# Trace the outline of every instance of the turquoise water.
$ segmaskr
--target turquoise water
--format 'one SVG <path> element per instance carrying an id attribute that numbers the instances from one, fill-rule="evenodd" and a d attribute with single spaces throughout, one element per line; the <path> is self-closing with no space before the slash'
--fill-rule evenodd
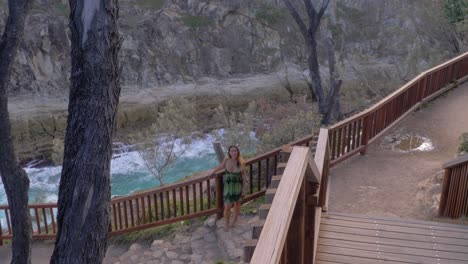
<path id="1" fill-rule="evenodd" d="M 129 147 L 121 146 L 119 153 L 115 154 L 111 162 L 111 190 L 112 196 L 118 196 L 127 195 L 139 191 L 150 189 L 159 186 L 159 182 L 147 169 L 139 153 L 135 151 L 128 151 Z M 214 168 L 218 163 L 212 145 L 213 142 L 217 140 L 217 136 L 208 135 L 203 139 L 193 141 L 180 158 L 165 172 L 164 183 L 171 183 L 196 173 Z M 32 168 L 24 168 L 30 179 L 29 203 L 56 203 L 58 198 L 58 191 L 60 179 L 61 166 L 54 167 Z M 0 204 L 7 204 L 7 201 L 3 185 L 0 180 Z M 0 223 L 4 229 L 6 226 L 6 216 L 0 211 Z"/>
<path id="2" fill-rule="evenodd" d="M 112 196 L 116 196 L 127 195 L 137 191 L 145 190 L 159 186 L 159 182 L 147 169 L 140 155 L 135 150 L 114 155 L 111 164 L 111 190 Z M 217 165 L 217 160 L 214 152 L 212 148 L 212 143 L 216 137 L 209 136 L 203 139 L 193 141 L 184 154 L 165 172 L 164 183 L 171 183 L 191 175 L 195 173 L 211 169 Z M 32 168 L 25 168 L 30 180 L 29 203 L 52 203 L 57 202 L 61 169 L 61 165 L 54 167 Z M 7 204 L 6 196 L 4 191 L 3 184 L 0 183 L 0 204 Z"/>

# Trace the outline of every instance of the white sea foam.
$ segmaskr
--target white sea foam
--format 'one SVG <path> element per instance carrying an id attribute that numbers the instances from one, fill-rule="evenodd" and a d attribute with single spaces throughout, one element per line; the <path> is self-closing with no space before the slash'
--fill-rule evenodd
<path id="1" fill-rule="evenodd" d="M 118 195 L 128 194 L 140 190 L 154 187 L 157 183 L 146 167 L 143 160 L 137 151 L 129 151 L 132 148 L 119 143 L 117 152 L 111 162 L 111 182 L 118 190 Z M 30 203 L 45 202 L 56 202 L 58 197 L 58 190 L 62 166 L 52 166 L 50 167 L 37 168 L 27 167 L 25 169 L 30 179 Z M 205 137 L 193 140 L 181 158 L 180 162 L 187 162 L 187 159 L 194 160 L 190 162 L 197 162 L 197 157 L 202 158 L 213 154 L 214 152 L 212 145 L 213 142 L 218 140 L 221 135 L 225 132 L 221 129 Z M 7 201 L 3 186 L 0 180 L 0 204 L 6 204 Z M 187 171 L 182 173 L 183 175 L 177 177 L 184 177 L 196 171 L 188 171 L 195 168 L 188 166 Z M 181 148 L 180 142 L 176 146 L 176 148 Z M 177 180 L 172 177 L 168 175 L 173 180 Z M 197 166 L 196 170 L 201 169 Z M 176 161 L 175 167 L 178 166 Z M 127 150 L 128 152 L 121 152 Z M 115 194 L 113 189 L 113 195 Z"/>

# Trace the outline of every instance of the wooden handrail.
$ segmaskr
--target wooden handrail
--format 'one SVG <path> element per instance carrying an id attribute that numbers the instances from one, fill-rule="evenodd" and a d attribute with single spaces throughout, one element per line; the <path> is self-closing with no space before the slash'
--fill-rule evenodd
<path id="1" fill-rule="evenodd" d="M 281 180 L 275 195 L 252 258 L 250 263 L 280 263 L 282 256 L 287 259 L 285 263 L 307 263 L 307 261 L 312 255 L 309 247 L 313 246 L 316 232 L 314 223 L 315 219 L 313 212 L 316 204 L 310 201 L 310 195 L 314 195 L 315 192 L 310 184 L 313 183 L 317 185 L 320 180 L 320 175 L 316 175 L 317 169 L 315 170 L 310 166 L 311 162 L 315 163 L 311 158 L 311 154 L 309 149 L 304 147 L 294 147 L 288 161 Z M 297 225 L 291 225 L 293 214 Z M 294 242 L 294 246 L 285 242 L 290 239 Z M 312 232 L 306 232 L 306 229 L 312 229 Z M 304 177 L 307 173 L 311 177 Z M 283 248 L 287 248 L 286 253 Z"/>
<path id="2" fill-rule="evenodd" d="M 468 80 L 468 52 L 461 55 L 422 73 L 406 84 L 373 106 L 326 129 L 321 131 L 315 159 L 321 182 L 321 194 L 320 203 L 326 211 L 328 188 L 328 171 L 330 167 L 358 153 L 365 153 L 368 144 L 384 133 L 408 114 L 418 108 L 422 103 L 455 86 L 457 84 L 441 89 L 454 80 L 463 81 Z M 211 176 L 206 176 L 177 183 L 131 195 L 112 199 L 113 219 L 114 229 L 120 232 L 124 229 L 134 230 L 129 221 L 136 225 L 151 226 L 178 220 L 182 217 L 186 218 L 197 217 L 208 212 L 218 212 L 218 216 L 222 216 L 222 199 L 218 196 L 221 184 L 220 180 L 224 172 L 218 172 Z M 269 178 L 276 171 L 270 171 L 270 167 L 275 170 L 281 148 L 277 148 L 248 160 L 250 192 L 244 202 L 263 195 L 268 184 Z M 205 209 L 203 199 L 210 199 L 210 194 L 205 195 L 204 193 L 212 181 L 216 181 L 217 189 L 216 210 L 211 209 L 209 202 Z M 164 207 L 158 208 L 164 219 L 160 219 L 158 223 L 152 223 L 151 202 L 156 206 L 158 198 Z M 30 204 L 29 209 L 39 212 L 56 208 L 57 204 Z M 312 134 L 289 144 L 291 146 L 303 145 L 308 146 L 315 136 Z M 7 235 L 0 233 L 0 244 L 5 237 L 11 237 L 11 230 L 8 225 Z M 0 210 L 4 211 L 8 221 L 9 214 L 7 205 L 0 205 Z M 129 220 L 125 218 L 129 213 L 133 217 Z M 166 210 L 171 219 L 165 218 Z M 36 219 L 39 223 L 41 218 L 36 215 Z M 196 212 L 189 212 L 193 207 Z M 184 208 L 180 209 L 179 201 Z M 158 222 L 158 212 L 155 217 Z M 54 227 L 53 232 L 55 232 L 55 222 L 53 222 Z"/>
<path id="3" fill-rule="evenodd" d="M 439 216 L 441 217 L 460 218 L 458 217 L 468 216 L 468 154 L 466 154 L 448 162 L 443 165 L 445 171 L 442 186 L 439 208 Z"/>
<path id="4" fill-rule="evenodd" d="M 442 93 L 456 86 L 458 83 L 449 84 L 455 80 L 462 81 L 466 81 L 468 72 L 468 52 L 465 53 L 442 64 L 434 67 L 420 74 L 397 90 L 367 109 L 329 127 L 329 131 L 332 166 L 358 153 L 364 154 L 369 144 L 385 133 L 410 113 L 420 107 L 422 103 L 432 99 Z"/>
<path id="5" fill-rule="evenodd" d="M 206 175 L 189 179 L 129 195 L 113 198 L 111 204 L 111 220 L 112 228 L 111 235 L 121 234 L 143 229 L 207 215 L 217 214 L 218 218 L 222 217 L 223 210 L 222 193 L 222 179 L 225 171 L 219 171 L 212 175 Z M 256 156 L 246 161 L 249 180 L 248 181 L 250 193 L 243 198 L 244 203 L 263 195 L 271 180 L 271 176 L 275 174 L 280 152 L 283 148 L 279 147 L 267 152 Z M 56 228 L 55 223 L 56 203 L 41 204 L 32 204 L 28 206 L 32 216 L 33 238 L 42 238 L 54 239 Z M 0 205 L 0 210 L 7 218 L 7 225 L 0 228 L 4 228 L 0 234 L 0 244 L 5 239 L 11 239 L 12 235 L 10 216 L 8 205 Z M 299 145 L 308 145 L 314 138 L 314 133 L 289 144 L 290 146 Z M 212 182 L 216 187 L 216 198 L 211 195 Z M 214 206 L 210 203 L 214 197 L 215 202 Z"/>
<path id="6" fill-rule="evenodd" d="M 321 178 L 320 185 L 320 189 L 319 204 L 322 208 L 324 212 L 328 210 L 328 201 L 330 184 L 329 183 L 330 156 L 330 151 L 328 135 L 329 135 L 329 130 L 323 127 L 320 131 L 318 140 L 317 145 L 317 149 L 315 153 L 315 162 L 318 168 L 318 172 Z"/>
<path id="7" fill-rule="evenodd" d="M 454 159 L 443 164 L 442 168 L 445 169 L 449 169 L 460 165 L 464 163 L 468 163 L 468 154 L 464 154 L 466 155 L 463 155 Z"/>

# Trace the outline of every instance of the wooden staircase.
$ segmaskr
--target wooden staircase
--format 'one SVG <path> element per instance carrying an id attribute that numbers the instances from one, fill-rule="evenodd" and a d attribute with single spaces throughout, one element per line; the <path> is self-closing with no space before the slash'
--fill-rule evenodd
<path id="1" fill-rule="evenodd" d="M 260 205 L 258 213 L 259 219 L 252 224 L 252 239 L 245 241 L 244 246 L 244 262 L 249 263 L 255 249 L 266 219 L 275 195 L 288 161 L 290 155 L 292 150 L 292 146 L 285 146 L 283 150 L 280 154 L 280 162 L 277 166 L 277 175 L 273 175 L 271 178 L 271 182 L 270 186 L 266 189 L 264 203 Z M 314 136 L 313 140 L 309 146 L 309 148 L 314 155 L 317 147 L 318 138 L 318 134 Z"/>

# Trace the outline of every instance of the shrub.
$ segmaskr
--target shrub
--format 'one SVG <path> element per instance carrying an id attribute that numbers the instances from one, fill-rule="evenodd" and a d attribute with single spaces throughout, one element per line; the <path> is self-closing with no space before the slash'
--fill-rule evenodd
<path id="1" fill-rule="evenodd" d="M 181 18 L 181 19 L 184 24 L 185 25 L 194 28 L 205 27 L 210 25 L 214 22 L 209 17 L 203 16 L 185 16 Z"/>
<path id="2" fill-rule="evenodd" d="M 258 10 L 255 15 L 256 19 L 264 22 L 268 24 L 273 25 L 285 20 L 287 16 L 287 14 L 285 10 L 269 6 L 264 6 Z"/>
<path id="3" fill-rule="evenodd" d="M 464 133 L 461 137 L 461 143 L 458 150 L 460 154 L 464 154 L 468 153 L 468 133 Z"/>
<path id="4" fill-rule="evenodd" d="M 145 8 L 156 10 L 157 10 L 161 9 L 164 4 L 165 1 L 163 0 L 140 0 L 136 3 L 140 3 L 141 6 Z"/>
<path id="5" fill-rule="evenodd" d="M 464 0 L 446 0 L 444 6 L 444 12 L 446 17 L 449 21 L 451 23 L 455 23 L 463 21 L 468 14 L 468 3 Z"/>

